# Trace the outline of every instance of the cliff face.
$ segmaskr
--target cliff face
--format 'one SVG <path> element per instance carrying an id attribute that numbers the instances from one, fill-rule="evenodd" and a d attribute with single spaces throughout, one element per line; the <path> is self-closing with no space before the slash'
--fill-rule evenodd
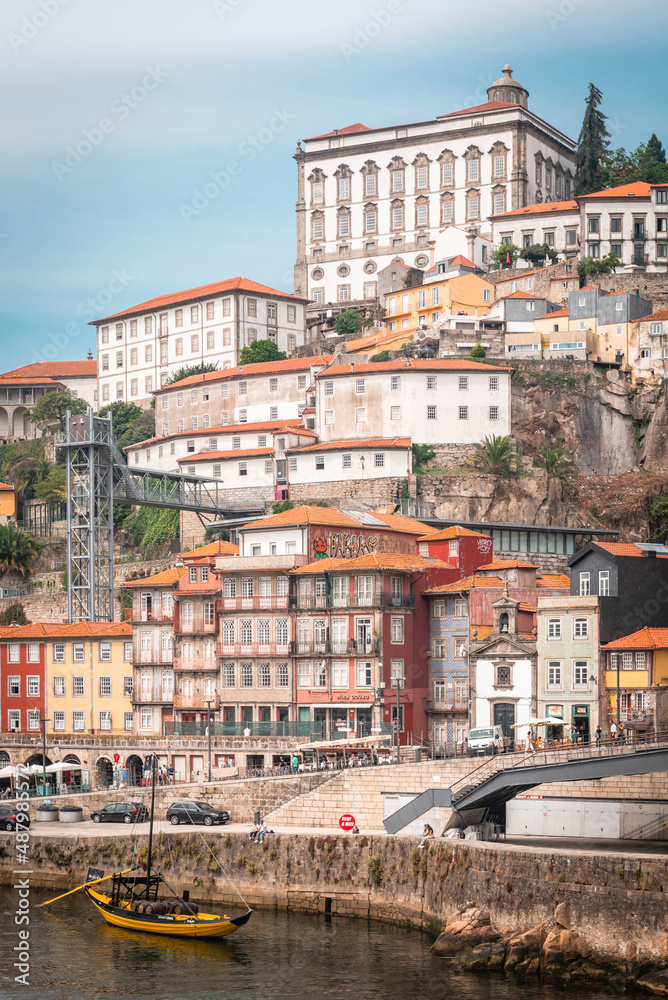
<path id="1" fill-rule="evenodd" d="M 668 412 L 662 387 L 633 387 L 624 374 L 614 370 L 605 372 L 584 363 L 556 363 L 519 366 L 512 380 L 513 434 L 523 454 L 521 473 L 517 478 L 497 477 L 473 471 L 465 460 L 439 454 L 436 460 L 446 473 L 427 473 L 419 477 L 418 492 L 420 499 L 433 503 L 437 517 L 543 525 L 619 528 L 623 538 L 640 540 L 655 536 L 650 511 L 668 476 Z M 580 472 L 567 485 L 532 464 L 540 449 L 547 446 L 566 449 Z"/>

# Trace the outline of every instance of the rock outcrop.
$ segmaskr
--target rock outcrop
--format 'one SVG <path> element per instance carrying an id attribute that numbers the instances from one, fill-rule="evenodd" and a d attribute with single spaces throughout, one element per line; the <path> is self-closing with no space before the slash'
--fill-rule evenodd
<path id="1" fill-rule="evenodd" d="M 489 914 L 476 907 L 470 907 L 448 924 L 432 946 L 432 954 L 447 959 L 456 969 L 472 971 L 501 971 L 519 976 L 546 975 L 566 982 L 589 981 L 621 985 L 632 984 L 647 992 L 668 996 L 668 969 L 647 971 L 647 962 L 642 966 L 636 965 L 637 946 L 627 948 L 627 962 L 624 968 L 613 968 L 608 961 L 597 961 L 586 938 L 570 926 L 569 904 L 559 903 L 554 913 L 553 924 L 548 929 L 542 922 L 528 929 L 502 934 L 493 927 Z"/>

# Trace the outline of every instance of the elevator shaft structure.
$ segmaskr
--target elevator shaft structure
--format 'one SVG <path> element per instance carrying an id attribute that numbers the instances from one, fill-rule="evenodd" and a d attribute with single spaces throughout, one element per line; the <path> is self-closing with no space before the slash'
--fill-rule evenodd
<path id="1" fill-rule="evenodd" d="M 194 511 L 198 514 L 221 517 L 227 507 L 221 481 L 139 468 L 130 469 L 114 438 L 111 418 L 96 416 L 90 408 L 86 414 L 74 416 L 67 412 L 65 430 L 56 436 L 56 446 L 65 448 L 67 456 L 67 546 L 68 568 L 68 622 L 85 621 L 114 621 L 114 540 L 113 517 L 114 503 Z"/>

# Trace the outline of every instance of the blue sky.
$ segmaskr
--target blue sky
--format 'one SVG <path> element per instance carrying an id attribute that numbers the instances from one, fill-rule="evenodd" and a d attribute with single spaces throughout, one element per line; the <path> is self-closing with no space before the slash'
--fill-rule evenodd
<path id="1" fill-rule="evenodd" d="M 336 4 L 281 0 L 4 0 L 0 14 L 0 85 L 2 93 L 0 180 L 0 329 L 3 371 L 41 358 L 83 358 L 95 339 L 87 321 L 160 294 L 241 274 L 286 290 L 292 290 L 296 172 L 292 157 L 298 139 L 359 121 L 372 126 L 421 120 L 481 101 L 507 61 L 530 94 L 530 108 L 574 138 L 578 135 L 588 82 L 593 81 L 602 89 L 616 144 L 632 148 L 655 132 L 668 145 L 661 95 L 668 90 L 668 62 L 665 58 L 666 7 L 650 0 L 637 0 L 632 9 L 620 0 L 509 0 L 502 6 L 487 0 L 468 5 L 436 0 L 337 0 Z M 213 173 L 225 172 L 230 160 L 237 164 L 217 196 L 192 202 Z M 67 150 L 83 143 L 79 160 Z"/>

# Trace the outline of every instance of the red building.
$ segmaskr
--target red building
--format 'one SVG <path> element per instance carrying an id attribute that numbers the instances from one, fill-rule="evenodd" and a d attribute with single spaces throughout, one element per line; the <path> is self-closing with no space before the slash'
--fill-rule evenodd
<path id="1" fill-rule="evenodd" d="M 57 624 L 39 624 L 9 627 L 0 630 L 0 732 L 40 733 L 40 719 L 45 717 L 46 646 L 44 640 L 45 636 L 64 626 Z"/>

